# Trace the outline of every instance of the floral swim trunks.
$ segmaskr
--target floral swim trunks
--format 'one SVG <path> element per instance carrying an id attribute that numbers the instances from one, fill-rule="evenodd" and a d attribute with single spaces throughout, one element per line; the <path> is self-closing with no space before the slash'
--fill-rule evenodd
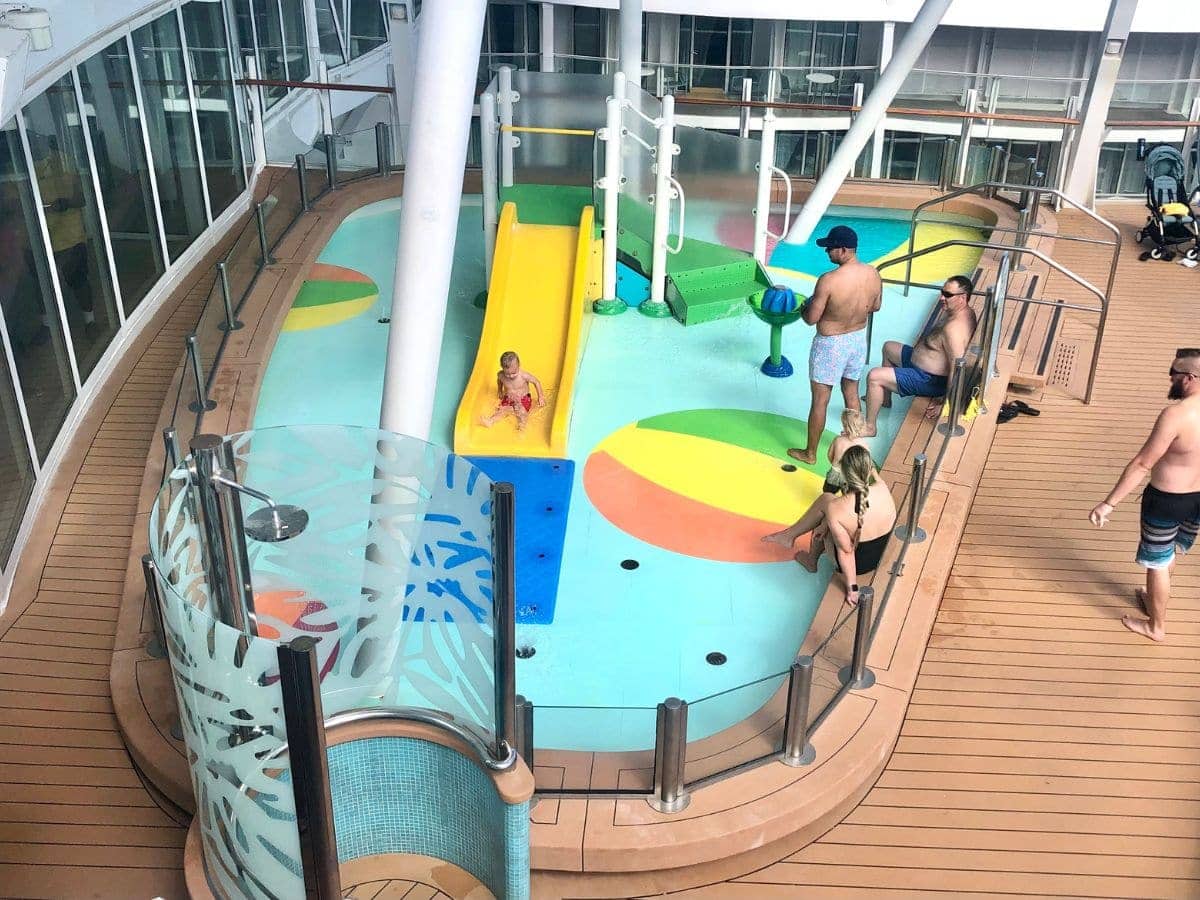
<path id="1" fill-rule="evenodd" d="M 810 380 L 817 383 L 832 386 L 843 380 L 859 381 L 865 366 L 867 349 L 866 342 L 866 328 L 853 332 L 836 335 L 814 335 L 810 353 L 809 368 Z"/>

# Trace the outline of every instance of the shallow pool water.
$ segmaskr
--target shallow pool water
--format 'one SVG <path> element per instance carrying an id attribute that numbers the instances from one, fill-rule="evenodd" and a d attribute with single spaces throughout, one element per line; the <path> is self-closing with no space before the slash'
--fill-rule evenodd
<path id="1" fill-rule="evenodd" d="M 549 625 L 518 625 L 518 643 L 535 651 L 518 662 L 518 691 L 535 705 L 538 746 L 571 749 L 633 749 L 653 746 L 655 704 L 670 696 L 693 700 L 786 670 L 805 635 L 830 576 L 830 563 L 812 576 L 793 563 L 705 558 L 687 551 L 689 535 L 672 535 L 661 510 L 645 507 L 658 532 L 619 527 L 609 519 L 638 514 L 636 508 L 604 493 L 626 489 L 600 454 L 630 438 L 662 440 L 679 449 L 678 472 L 653 455 L 653 443 L 622 450 L 639 476 L 675 485 L 750 521 L 773 503 L 772 477 L 787 478 L 781 467 L 743 448 L 759 438 L 777 449 L 801 439 L 811 393 L 805 372 L 812 330 L 801 323 L 784 331 L 784 353 L 797 365 L 796 377 L 769 379 L 758 370 L 768 348 L 768 328 L 749 315 L 688 328 L 630 313 L 614 317 L 590 316 L 576 391 L 568 452 L 576 463 L 554 619 Z M 369 310 L 328 327 L 282 332 L 269 363 L 253 425 L 312 423 L 377 424 L 382 386 L 390 305 L 400 199 L 367 206 L 345 220 L 320 255 L 321 262 L 357 270 L 379 285 L 379 297 Z M 430 441 L 450 445 L 455 411 L 472 367 L 484 313 L 471 302 L 484 287 L 479 197 L 465 197 L 461 214 Z M 872 357 L 876 362 L 884 339 L 912 340 L 929 312 L 932 291 L 912 291 L 908 297 L 889 288 L 875 322 Z M 908 220 L 842 209 L 819 226 L 819 235 L 835 224 L 855 224 L 865 261 L 884 255 L 908 239 Z M 652 436 L 629 428 L 640 421 L 677 414 L 677 421 L 709 421 L 695 411 L 730 411 L 733 431 L 746 411 L 767 414 L 751 437 L 726 441 L 669 426 Z M 778 683 L 767 683 L 691 710 L 689 739 L 713 734 L 751 712 Z M 821 272 L 828 264 L 819 247 L 779 248 L 772 259 L 773 275 L 807 294 L 812 279 L 796 272 Z M 870 443 L 877 460 L 883 460 L 909 405 L 902 400 L 880 418 L 880 435 Z M 836 431 L 843 403 L 835 390 L 826 428 Z M 746 489 L 758 499 L 742 510 L 737 497 L 744 479 L 757 480 Z M 714 651 L 726 657 L 719 667 L 705 660 Z"/>

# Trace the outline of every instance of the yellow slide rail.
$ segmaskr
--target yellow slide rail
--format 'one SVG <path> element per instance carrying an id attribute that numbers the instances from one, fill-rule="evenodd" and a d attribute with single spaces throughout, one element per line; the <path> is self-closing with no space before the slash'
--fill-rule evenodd
<path id="1" fill-rule="evenodd" d="M 594 225 L 594 206 L 585 206 L 582 211 L 579 225 L 571 292 L 568 332 L 563 352 L 563 371 L 559 387 L 559 399 L 555 406 L 551 429 L 551 447 L 562 447 L 560 455 L 565 456 L 574 387 L 578 371 L 581 352 L 584 310 L 594 298 L 588 295 L 590 267 L 593 259 L 592 249 Z"/>

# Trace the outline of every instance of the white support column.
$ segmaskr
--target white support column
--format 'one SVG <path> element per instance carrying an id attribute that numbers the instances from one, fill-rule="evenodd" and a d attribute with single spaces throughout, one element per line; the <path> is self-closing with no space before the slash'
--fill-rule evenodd
<path id="1" fill-rule="evenodd" d="M 970 144 L 974 122 L 974 118 L 964 118 L 962 122 L 955 166 L 955 184 L 962 185 L 966 184 Z M 979 98 L 977 89 L 971 88 L 965 91 L 965 112 L 972 113 L 977 111 Z"/>
<path id="2" fill-rule="evenodd" d="M 620 189 L 622 174 L 623 111 L 626 92 L 626 83 L 623 73 L 618 71 L 614 75 L 613 95 L 606 100 L 606 125 L 601 137 L 605 144 L 605 161 L 601 187 L 604 199 L 603 216 L 603 273 L 602 298 L 594 302 L 593 309 L 596 313 L 609 315 L 622 313 L 627 309 L 626 304 L 617 296 L 617 251 Z"/>
<path id="3" fill-rule="evenodd" d="M 941 19 L 953 0 L 924 0 L 923 4 L 872 91 L 865 101 L 861 112 L 846 134 L 787 234 L 788 243 L 805 243 L 853 166 L 855 161 L 885 115 L 888 107 L 928 42 Z"/>
<path id="4" fill-rule="evenodd" d="M 743 106 L 739 111 L 739 138 L 748 139 L 750 132 L 751 110 L 750 106 Z M 747 103 L 751 100 L 753 85 L 752 79 L 748 77 L 744 77 L 741 86 L 741 99 Z"/>
<path id="5" fill-rule="evenodd" d="M 753 248 L 753 257 L 763 265 L 767 265 L 767 233 L 771 208 L 771 200 L 772 168 L 775 163 L 776 129 L 776 118 L 773 109 L 765 109 L 762 121 L 760 159 L 758 165 L 758 180 L 754 213 L 755 217 L 755 228 Z"/>
<path id="6" fill-rule="evenodd" d="M 498 91 L 497 100 L 499 121 L 501 128 L 499 144 L 500 152 L 500 184 L 504 187 L 511 187 L 514 182 L 514 148 L 517 142 L 516 136 L 504 130 L 504 126 L 512 126 L 514 113 L 513 107 L 518 96 L 512 89 L 512 66 L 501 66 L 498 71 Z"/>
<path id="7" fill-rule="evenodd" d="M 555 3 L 541 2 L 540 7 L 540 67 L 542 72 L 551 72 L 555 71 L 554 52 L 554 23 Z"/>
<path id="8" fill-rule="evenodd" d="M 379 427 L 425 439 L 429 436 L 462 192 L 462 182 L 470 135 L 478 59 L 487 0 L 459 0 L 424 4 L 417 54 L 404 200 L 401 212 L 387 357 Z"/>
<path id="9" fill-rule="evenodd" d="M 1100 51 L 1092 66 L 1090 79 L 1083 99 L 1082 120 L 1076 132 L 1074 152 L 1066 183 L 1063 188 L 1064 193 L 1076 202 L 1090 207 L 1094 201 L 1099 154 L 1107 129 L 1106 122 L 1115 84 L 1138 0 L 1111 0 L 1100 44 Z"/>
<path id="10" fill-rule="evenodd" d="M 643 7 L 642 0 L 620 0 L 619 6 L 618 65 L 620 71 L 625 75 L 627 82 L 637 87 L 641 87 L 642 51 L 642 23 Z"/>
<path id="11" fill-rule="evenodd" d="M 651 317 L 664 317 L 670 314 L 665 301 L 666 272 L 671 204 L 671 173 L 675 149 L 674 136 L 674 96 L 669 94 L 662 98 L 661 121 L 658 129 L 655 159 L 655 175 L 654 214 L 652 248 L 652 268 L 650 284 L 650 298 L 642 303 L 638 310 Z"/>
<path id="12" fill-rule="evenodd" d="M 485 92 L 480 97 L 481 178 L 482 184 L 482 214 L 484 235 L 486 288 L 490 289 L 492 268 L 495 248 L 498 219 L 498 191 L 497 128 L 495 96 L 490 92 Z"/>
<path id="13" fill-rule="evenodd" d="M 322 125 L 322 134 L 333 134 L 334 130 L 331 98 L 329 90 L 321 89 L 316 92 L 320 109 Z M 318 78 L 322 83 L 328 83 L 328 68 L 326 63 L 323 59 L 317 58 Z"/>
<path id="14" fill-rule="evenodd" d="M 870 168 L 870 177 L 874 179 L 882 178 L 883 160 L 885 145 L 885 130 L 882 117 L 873 134 L 872 154 Z M 895 22 L 883 22 L 879 65 L 881 72 L 887 68 L 891 61 L 893 53 L 895 30 Z"/>
<path id="15" fill-rule="evenodd" d="M 1192 149 L 1200 135 L 1200 130 L 1195 126 L 1190 126 L 1184 129 L 1183 152 L 1185 163 L 1185 188 L 1189 189 L 1196 183 L 1197 169 L 1192 157 Z M 1200 121 L 1200 97 L 1194 97 L 1191 102 L 1188 115 L 1188 121 Z"/>

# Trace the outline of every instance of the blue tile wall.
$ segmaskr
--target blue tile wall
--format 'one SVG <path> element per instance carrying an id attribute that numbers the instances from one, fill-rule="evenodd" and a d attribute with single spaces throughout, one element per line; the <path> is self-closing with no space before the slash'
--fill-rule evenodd
<path id="1" fill-rule="evenodd" d="M 509 806 L 501 800 L 490 777 L 471 761 L 446 746 L 413 738 L 377 737 L 330 746 L 328 756 L 335 829 L 340 863 L 375 854 L 398 853 L 422 854 L 450 862 L 471 873 L 501 900 L 524 900 L 529 897 L 529 802 Z"/>

